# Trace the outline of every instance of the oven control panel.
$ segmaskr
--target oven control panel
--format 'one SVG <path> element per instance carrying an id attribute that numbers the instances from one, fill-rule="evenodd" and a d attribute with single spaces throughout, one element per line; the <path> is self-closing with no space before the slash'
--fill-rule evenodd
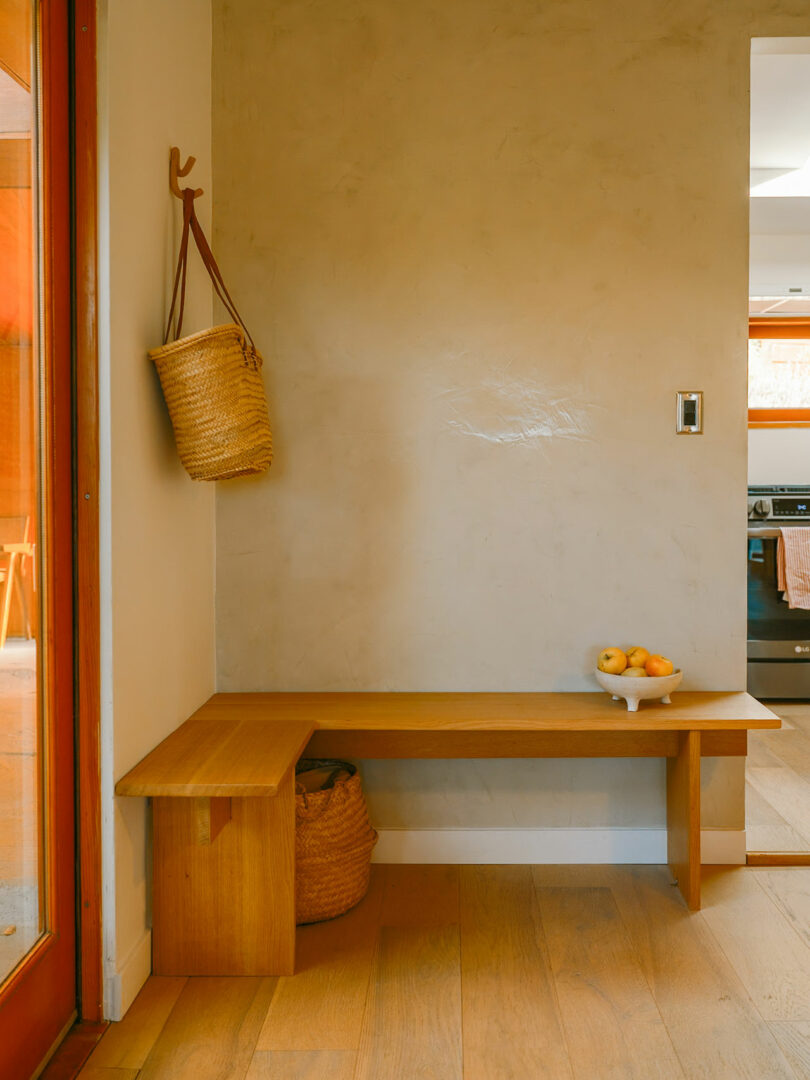
<path id="1" fill-rule="evenodd" d="M 748 519 L 758 521 L 810 521 L 810 487 L 790 486 L 758 486 L 748 488 Z"/>

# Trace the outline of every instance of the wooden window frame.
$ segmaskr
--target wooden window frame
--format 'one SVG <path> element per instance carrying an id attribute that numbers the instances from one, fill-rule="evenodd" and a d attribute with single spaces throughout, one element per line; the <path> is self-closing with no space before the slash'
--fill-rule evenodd
<path id="1" fill-rule="evenodd" d="M 793 340 L 810 339 L 810 317 L 784 317 L 750 316 L 748 339 L 784 339 Z M 748 408 L 748 428 L 781 428 L 810 427 L 810 408 L 760 409 Z"/>

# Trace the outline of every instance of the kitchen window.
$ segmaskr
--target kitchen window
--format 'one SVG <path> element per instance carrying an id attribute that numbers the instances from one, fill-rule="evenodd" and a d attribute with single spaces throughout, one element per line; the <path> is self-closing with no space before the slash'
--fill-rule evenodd
<path id="1" fill-rule="evenodd" d="M 763 315 L 749 317 L 748 421 L 749 427 L 789 427 L 810 426 L 810 317 Z"/>

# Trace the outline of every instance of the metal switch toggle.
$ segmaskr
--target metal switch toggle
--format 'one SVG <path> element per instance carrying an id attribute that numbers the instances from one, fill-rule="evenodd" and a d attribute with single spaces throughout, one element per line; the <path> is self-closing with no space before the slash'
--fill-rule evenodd
<path id="1" fill-rule="evenodd" d="M 703 391 L 678 391 L 677 395 L 676 432 L 682 434 L 698 434 L 703 432 Z"/>

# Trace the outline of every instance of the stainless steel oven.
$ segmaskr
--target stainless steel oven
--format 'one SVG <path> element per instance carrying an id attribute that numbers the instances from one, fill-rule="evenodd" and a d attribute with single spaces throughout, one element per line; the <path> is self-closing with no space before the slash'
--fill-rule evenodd
<path id="1" fill-rule="evenodd" d="M 781 525 L 810 528 L 810 487 L 758 486 L 748 488 L 748 692 L 759 698 L 810 698 L 810 610 L 790 609 L 777 588 L 776 559 L 777 541 Z"/>

